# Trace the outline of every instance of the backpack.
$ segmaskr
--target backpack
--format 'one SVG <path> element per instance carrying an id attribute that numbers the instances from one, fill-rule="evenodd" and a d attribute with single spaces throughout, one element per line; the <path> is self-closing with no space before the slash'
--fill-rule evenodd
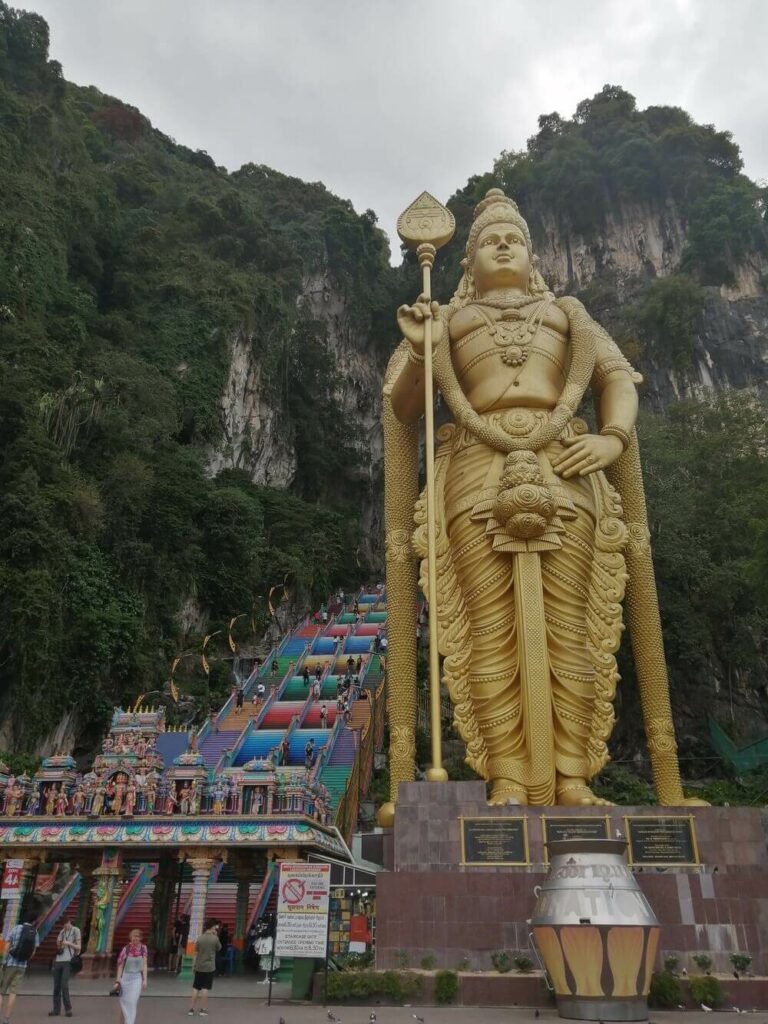
<path id="1" fill-rule="evenodd" d="M 16 943 L 10 950 L 10 956 L 15 960 L 22 962 L 28 961 L 35 952 L 36 944 L 36 931 L 33 925 L 27 923 L 23 924 L 21 933 Z"/>

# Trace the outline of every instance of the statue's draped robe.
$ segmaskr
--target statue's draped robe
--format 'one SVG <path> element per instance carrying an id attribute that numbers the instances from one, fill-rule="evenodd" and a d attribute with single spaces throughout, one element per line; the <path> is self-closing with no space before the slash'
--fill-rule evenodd
<path id="1" fill-rule="evenodd" d="M 607 745 L 614 719 L 612 703 L 618 678 L 614 654 L 622 636 L 621 605 L 626 577 L 623 549 L 626 539 L 619 498 L 602 472 L 566 480 L 556 476 L 551 466 L 564 449 L 562 440 L 554 440 L 536 453 L 539 469 L 556 502 L 556 515 L 542 537 L 529 540 L 511 537 L 492 511 L 505 465 L 505 454 L 485 444 L 468 428 L 452 425 L 438 431 L 436 479 L 439 651 L 444 657 L 444 679 L 455 707 L 455 722 L 467 746 L 467 761 L 481 776 L 524 788 L 531 804 L 555 803 L 556 781 L 551 767 L 562 777 L 591 778 L 607 761 Z M 483 421 L 518 438 L 529 435 L 550 415 L 543 410 L 517 408 L 484 413 Z M 602 379 L 612 372 L 634 373 L 611 339 L 594 324 L 598 337 L 592 385 L 599 389 Z M 422 557 L 422 587 L 426 590 L 426 505 L 423 493 L 416 509 L 415 551 Z M 560 437 L 582 433 L 587 429 L 582 420 L 572 420 Z"/>

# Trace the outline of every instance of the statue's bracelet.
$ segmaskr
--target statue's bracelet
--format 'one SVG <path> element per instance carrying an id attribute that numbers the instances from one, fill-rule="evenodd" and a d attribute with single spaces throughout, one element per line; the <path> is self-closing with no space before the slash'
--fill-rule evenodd
<path id="1" fill-rule="evenodd" d="M 602 427 L 600 431 L 600 436 L 612 436 L 617 438 L 621 441 L 624 452 L 626 451 L 631 442 L 631 435 L 620 426 L 608 424 Z"/>
<path id="2" fill-rule="evenodd" d="M 409 360 L 418 365 L 423 365 L 425 360 L 423 354 L 419 355 L 413 348 L 409 342 L 408 349 L 408 356 Z"/>

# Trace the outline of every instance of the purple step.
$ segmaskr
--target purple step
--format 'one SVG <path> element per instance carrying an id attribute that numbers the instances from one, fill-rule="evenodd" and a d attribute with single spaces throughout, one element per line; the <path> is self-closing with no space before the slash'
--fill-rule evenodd
<path id="1" fill-rule="evenodd" d="M 329 765 L 348 765 L 354 763 L 355 751 L 355 739 L 353 731 L 345 729 L 339 735 L 328 762 Z"/>
<path id="2" fill-rule="evenodd" d="M 216 765 L 225 749 L 232 748 L 240 734 L 239 730 L 235 731 L 229 731 L 213 732 L 208 735 L 200 746 L 200 751 L 203 756 L 206 767 L 212 767 Z"/>

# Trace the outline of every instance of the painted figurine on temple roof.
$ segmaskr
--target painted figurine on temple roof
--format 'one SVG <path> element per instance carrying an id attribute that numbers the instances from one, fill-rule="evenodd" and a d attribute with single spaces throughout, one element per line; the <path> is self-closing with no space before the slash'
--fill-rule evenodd
<path id="1" fill-rule="evenodd" d="M 171 784 L 165 796 L 163 810 L 166 815 L 172 815 L 174 812 L 174 808 L 179 804 L 174 789 L 173 784 Z"/>
<path id="2" fill-rule="evenodd" d="M 63 785 L 62 786 L 56 797 L 54 812 L 56 816 L 63 816 L 67 813 L 69 801 Z"/>
<path id="3" fill-rule="evenodd" d="M 123 808 L 123 804 L 126 788 L 126 776 L 121 774 L 116 777 L 114 784 L 114 796 L 112 800 L 112 813 L 116 815 L 120 814 Z"/>
<path id="4" fill-rule="evenodd" d="M 81 783 L 76 789 L 72 799 L 72 813 L 77 816 L 82 815 L 85 807 L 86 797 L 84 786 Z"/>
<path id="5" fill-rule="evenodd" d="M 99 816 L 104 812 L 105 798 L 106 794 L 104 784 L 98 780 L 94 788 L 93 798 L 91 802 L 90 813 L 93 816 Z"/>
<path id="6" fill-rule="evenodd" d="M 115 744 L 112 737 L 109 733 L 105 738 L 102 744 L 102 749 L 105 754 L 108 754 L 112 752 Z"/>
<path id="7" fill-rule="evenodd" d="M 151 775 L 147 780 L 145 795 L 145 805 L 146 813 L 153 814 L 155 809 L 157 790 L 157 784 L 155 779 Z"/>
<path id="8" fill-rule="evenodd" d="M 47 815 L 53 815 L 58 791 L 55 784 L 47 787 L 44 792 L 45 792 L 44 812 Z"/>
<path id="9" fill-rule="evenodd" d="M 127 817 L 133 817 L 136 806 L 137 792 L 136 782 L 131 778 L 126 786 L 124 804 L 124 815 Z"/>
<path id="10" fill-rule="evenodd" d="M 181 788 L 179 792 L 179 810 L 182 815 L 188 815 L 190 812 L 191 786 L 186 782 Z"/>
<path id="11" fill-rule="evenodd" d="M 14 816 L 20 813 L 23 801 L 24 792 L 17 779 L 15 780 L 7 792 L 5 813 L 9 816 Z"/>

